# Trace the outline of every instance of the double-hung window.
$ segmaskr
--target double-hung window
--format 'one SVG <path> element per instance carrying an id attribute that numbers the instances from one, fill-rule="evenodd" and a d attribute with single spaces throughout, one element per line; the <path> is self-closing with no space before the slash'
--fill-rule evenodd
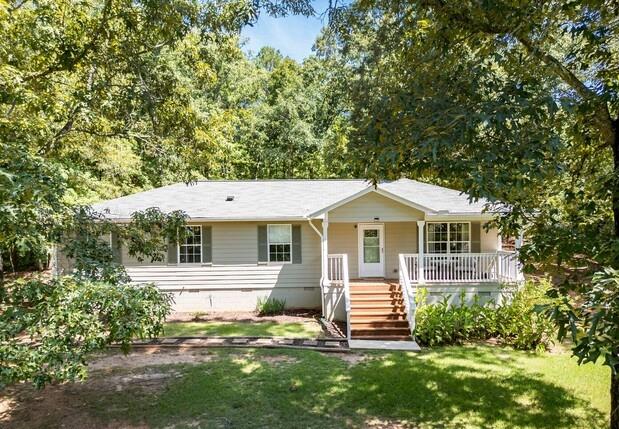
<path id="1" fill-rule="evenodd" d="M 179 245 L 179 263 L 202 263 L 202 230 L 201 226 L 186 226 L 187 233 L 184 240 Z"/>
<path id="2" fill-rule="evenodd" d="M 431 222 L 427 224 L 427 249 L 428 253 L 469 253 L 471 244 L 471 227 L 469 222 Z"/>
<path id="3" fill-rule="evenodd" d="M 268 248 L 269 262 L 292 262 L 292 228 L 290 224 L 279 224 L 277 225 L 268 225 Z"/>

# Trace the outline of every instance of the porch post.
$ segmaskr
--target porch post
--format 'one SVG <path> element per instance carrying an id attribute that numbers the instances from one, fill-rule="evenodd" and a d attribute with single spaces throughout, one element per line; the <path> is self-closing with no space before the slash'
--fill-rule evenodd
<path id="1" fill-rule="evenodd" d="M 328 270 L 328 228 L 329 224 L 328 217 L 328 213 L 325 213 L 323 218 L 322 225 L 323 230 L 321 240 L 322 274 L 323 286 L 330 287 L 330 282 Z"/>
<path id="2" fill-rule="evenodd" d="M 425 251 L 424 246 L 425 221 L 417 221 L 418 231 L 418 270 L 417 277 L 419 285 L 425 283 L 424 271 L 425 265 L 425 260 L 424 255 Z"/>
<path id="3" fill-rule="evenodd" d="M 517 260 L 516 263 L 516 277 L 517 281 L 524 281 L 524 276 L 522 264 L 521 264 L 519 255 L 520 253 L 520 248 L 522 247 L 524 240 L 524 232 L 522 229 L 519 231 L 519 235 L 515 241 L 515 247 Z"/>

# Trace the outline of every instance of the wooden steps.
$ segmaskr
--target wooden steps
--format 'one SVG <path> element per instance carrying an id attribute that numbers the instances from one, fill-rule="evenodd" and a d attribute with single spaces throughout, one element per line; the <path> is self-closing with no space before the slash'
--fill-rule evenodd
<path id="1" fill-rule="evenodd" d="M 351 328 L 351 338 L 356 339 L 381 340 L 411 340 L 409 325 L 407 320 L 402 292 L 397 282 L 384 280 L 357 280 L 350 283 L 351 310 L 350 318 Z"/>

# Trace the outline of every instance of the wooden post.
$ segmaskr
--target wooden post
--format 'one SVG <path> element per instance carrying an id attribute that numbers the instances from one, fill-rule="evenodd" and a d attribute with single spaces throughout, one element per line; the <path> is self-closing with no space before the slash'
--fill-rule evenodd
<path id="1" fill-rule="evenodd" d="M 322 268 L 322 272 L 323 286 L 326 287 L 330 286 L 330 282 L 328 270 L 328 228 L 329 224 L 328 217 L 328 213 L 325 213 L 322 223 L 322 229 L 321 246 Z"/>
<path id="2" fill-rule="evenodd" d="M 425 269 L 424 247 L 425 239 L 424 241 L 425 225 L 425 221 L 417 221 L 418 229 L 418 271 L 417 276 L 419 284 L 425 284 L 424 267 Z"/>

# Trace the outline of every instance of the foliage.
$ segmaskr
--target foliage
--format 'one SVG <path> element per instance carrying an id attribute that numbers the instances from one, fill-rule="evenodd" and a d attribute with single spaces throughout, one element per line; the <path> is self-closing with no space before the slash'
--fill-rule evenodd
<path id="1" fill-rule="evenodd" d="M 560 301 L 554 305 L 547 305 L 539 308 L 539 311 L 553 318 L 559 325 L 559 338 L 562 339 L 570 335 L 575 345 L 573 352 L 578 359 L 580 363 L 596 362 L 600 359 L 615 372 L 619 366 L 619 357 L 617 353 L 619 345 L 619 270 L 607 268 L 593 276 L 591 288 L 584 293 L 582 302 L 576 303 L 568 297 L 562 296 Z"/>
<path id="2" fill-rule="evenodd" d="M 437 304 L 427 305 L 427 289 L 420 289 L 417 298 L 415 337 L 422 344 L 430 346 L 460 344 L 467 341 L 497 338 L 503 343 L 524 350 L 543 350 L 548 347 L 554 332 L 554 326 L 551 319 L 535 312 L 535 306 L 544 304 L 549 301 L 545 293 L 549 287 L 547 283 L 540 284 L 529 282 L 516 292 L 507 301 L 497 306 L 493 301 L 482 305 L 477 294 L 471 304 L 466 304 L 465 293 L 461 293 L 458 305 L 449 304 L 451 296 L 445 296 Z"/>
<path id="3" fill-rule="evenodd" d="M 64 228 L 68 232 L 61 236 L 60 245 L 63 254 L 72 259 L 73 265 L 73 275 L 78 278 L 111 283 L 125 283 L 129 280 L 122 265 L 116 261 L 116 254 L 124 244 L 130 255 L 141 261 L 146 258 L 152 261 L 164 261 L 168 243 L 175 243 L 184 238 L 187 215 L 181 211 L 166 213 L 157 208 L 151 208 L 133 213 L 131 221 L 126 223 L 117 223 L 107 218 L 105 214 L 97 213 L 87 207 L 75 207 L 73 217 L 65 223 Z"/>
<path id="4" fill-rule="evenodd" d="M 539 283 L 530 281 L 517 291 L 508 303 L 497 308 L 497 332 L 502 341 L 518 349 L 527 350 L 531 349 L 542 350 L 547 349 L 554 336 L 556 329 L 552 319 L 535 311 L 537 306 L 550 304 L 554 301 L 548 297 L 547 292 L 552 288 L 547 280 Z"/>
<path id="5" fill-rule="evenodd" d="M 335 59 L 347 71 L 351 111 L 350 151 L 358 170 L 375 179 L 396 178 L 403 176 L 421 177 L 463 189 L 475 198 L 488 198 L 492 209 L 507 208 L 497 222 L 505 236 L 516 236 L 519 228 L 527 228 L 527 242 L 521 251 L 528 268 L 534 263 L 553 273 L 558 265 L 586 266 L 593 271 L 602 264 L 616 265 L 618 256 L 612 209 L 619 210 L 619 185 L 613 159 L 619 157 L 617 81 L 615 77 L 619 46 L 613 5 L 607 2 L 553 1 L 540 3 L 505 0 L 489 2 L 372 0 L 353 2 L 332 26 L 330 44 L 324 55 Z"/>
<path id="6" fill-rule="evenodd" d="M 256 306 L 256 310 L 260 316 L 273 315 L 283 314 L 286 302 L 284 299 L 280 299 L 269 297 L 258 297 Z"/>
<path id="7" fill-rule="evenodd" d="M 582 294 L 582 312 L 600 314 L 588 293 L 591 276 L 603 267 L 619 267 L 619 97 L 617 71 L 619 64 L 619 29 L 616 18 L 616 3 L 599 0 L 528 2 L 513 0 L 482 1 L 432 0 L 367 0 L 351 2 L 333 25 L 326 56 L 336 59 L 350 77 L 350 139 L 349 152 L 356 161 L 357 169 L 376 180 L 404 176 L 423 177 L 464 190 L 474 198 L 487 198 L 489 210 L 499 213 L 494 223 L 504 236 L 516 236 L 519 230 L 526 229 L 527 241 L 519 253 L 527 269 L 545 270 L 566 286 L 561 292 Z M 612 403 L 611 428 L 619 429 L 619 370 L 615 368 L 611 375 Z M 619 362 L 619 348 L 614 338 L 603 347 L 614 357 L 611 362 Z M 616 321 L 614 305 L 599 320 Z M 585 355 L 597 353 L 597 345 L 574 350 Z M 611 289 L 596 296 L 613 295 L 612 281 L 595 287 Z"/>
<path id="8" fill-rule="evenodd" d="M 156 336 L 162 332 L 164 320 L 170 309 L 170 297 L 151 285 L 135 286 L 87 281 L 64 277 L 53 280 L 18 280 L 0 289 L 0 384 L 4 385 L 27 380 L 39 388 L 54 381 L 83 380 L 86 376 L 86 356 L 93 351 L 100 349 L 117 342 L 126 352 L 132 339 Z"/>

